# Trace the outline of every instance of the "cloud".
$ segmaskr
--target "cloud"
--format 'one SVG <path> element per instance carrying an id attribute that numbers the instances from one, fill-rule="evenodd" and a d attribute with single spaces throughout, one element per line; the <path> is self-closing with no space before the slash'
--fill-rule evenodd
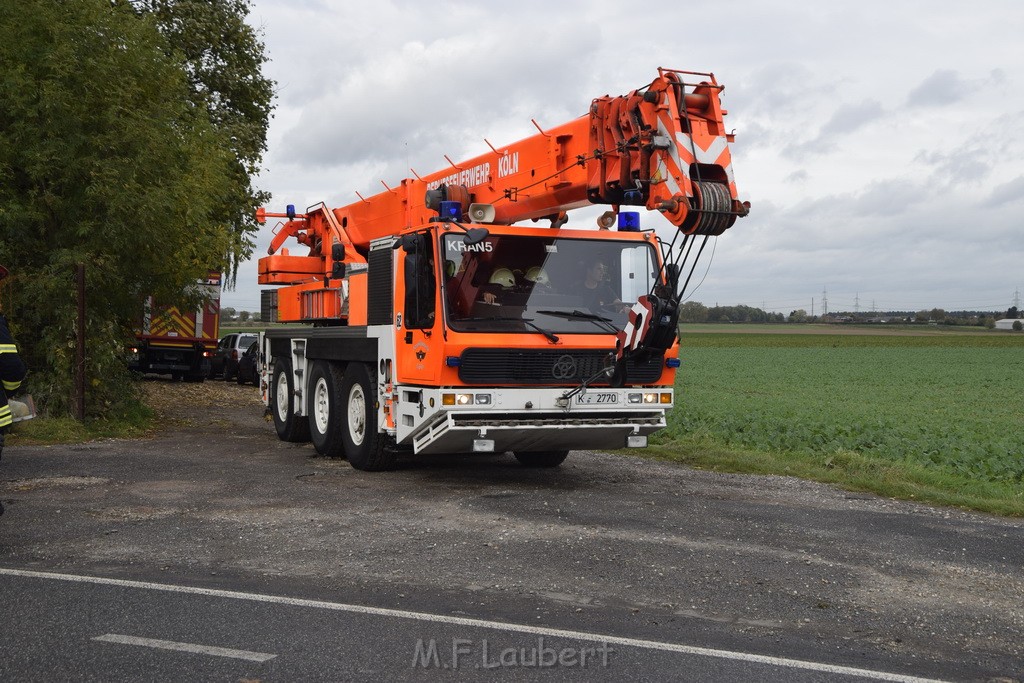
<path id="1" fill-rule="evenodd" d="M 907 104 L 911 106 L 936 106 L 952 104 L 961 100 L 971 93 L 972 87 L 963 81 L 955 70 L 944 69 L 936 71 L 908 93 Z"/>
<path id="2" fill-rule="evenodd" d="M 885 112 L 880 102 L 872 99 L 857 103 L 841 105 L 821 127 L 817 136 L 812 139 L 787 145 L 783 153 L 796 159 L 802 159 L 812 155 L 825 155 L 836 151 L 839 147 L 838 142 L 841 138 L 862 128 L 883 116 Z"/>
<path id="3" fill-rule="evenodd" d="M 1011 181 L 995 187 L 992 192 L 989 198 L 989 202 L 994 205 L 1001 205 L 1019 201 L 1024 198 L 1024 176 L 1019 176 Z"/>
<path id="4" fill-rule="evenodd" d="M 907 105 L 911 107 L 938 107 L 950 105 L 966 100 L 980 91 L 1002 85 L 1007 82 L 1006 70 L 1000 68 L 990 69 L 986 77 L 964 79 L 958 71 L 950 69 L 938 69 L 907 94 Z"/>

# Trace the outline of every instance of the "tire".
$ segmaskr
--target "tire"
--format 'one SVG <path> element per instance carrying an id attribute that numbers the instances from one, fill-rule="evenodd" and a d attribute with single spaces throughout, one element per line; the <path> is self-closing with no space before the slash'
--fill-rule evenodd
<path id="1" fill-rule="evenodd" d="M 235 374 L 231 373 L 226 362 L 225 364 L 223 374 L 223 381 L 227 382 L 231 381 L 237 374 L 237 370 Z"/>
<path id="2" fill-rule="evenodd" d="M 310 441 L 309 420 L 294 414 L 292 407 L 292 398 L 294 391 L 291 364 L 287 358 L 277 357 L 274 360 L 274 371 L 271 385 L 269 391 L 270 409 L 278 436 L 282 441 L 300 443 Z"/>
<path id="3" fill-rule="evenodd" d="M 388 448 L 389 438 L 377 431 L 376 386 L 371 377 L 370 368 L 363 363 L 353 362 L 348 364 L 345 370 L 341 387 L 341 395 L 344 407 L 342 435 L 345 455 L 354 468 L 365 471 L 380 471 L 389 469 L 394 466 L 398 454 L 392 449 Z"/>
<path id="4" fill-rule="evenodd" d="M 344 457 L 345 449 L 343 433 L 347 426 L 347 418 L 342 391 L 344 376 L 340 364 L 317 359 L 313 365 L 309 386 L 308 409 L 308 421 L 310 436 L 314 447 L 319 454 L 329 457 Z"/>
<path id="5" fill-rule="evenodd" d="M 551 451 L 514 451 L 514 456 L 523 466 L 533 468 L 552 468 L 560 466 L 567 458 L 569 450 L 553 450 Z"/>

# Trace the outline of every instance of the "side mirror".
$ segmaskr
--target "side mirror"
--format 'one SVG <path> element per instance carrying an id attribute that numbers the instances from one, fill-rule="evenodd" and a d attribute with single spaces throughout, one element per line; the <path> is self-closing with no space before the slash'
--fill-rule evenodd
<path id="1" fill-rule="evenodd" d="M 392 244 L 392 249 L 396 250 L 401 247 L 408 253 L 415 253 L 419 251 L 419 247 L 421 242 L 422 236 L 417 234 L 407 234 L 402 236 Z"/>
<path id="2" fill-rule="evenodd" d="M 331 256 L 333 261 L 343 261 L 345 257 L 345 247 L 343 243 L 335 242 L 332 246 Z"/>
<path id="3" fill-rule="evenodd" d="M 488 237 L 489 233 L 487 228 L 468 228 L 463 242 L 468 245 L 473 245 L 478 244 Z"/>

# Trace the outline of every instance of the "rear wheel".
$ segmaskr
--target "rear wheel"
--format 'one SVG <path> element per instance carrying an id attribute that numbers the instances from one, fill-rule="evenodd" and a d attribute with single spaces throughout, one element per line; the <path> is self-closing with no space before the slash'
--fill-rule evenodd
<path id="1" fill-rule="evenodd" d="M 327 457 L 343 457 L 345 452 L 343 433 L 346 427 L 347 419 L 342 398 L 343 372 L 339 364 L 318 359 L 313 365 L 310 381 L 309 414 L 308 421 L 311 440 L 317 452 Z"/>
<path id="2" fill-rule="evenodd" d="M 550 468 L 557 467 L 563 463 L 568 455 L 569 450 L 553 450 L 551 451 L 514 451 L 514 455 L 521 464 L 527 467 L 536 468 Z"/>
<path id="3" fill-rule="evenodd" d="M 341 393 L 344 403 L 344 411 L 342 435 L 345 454 L 353 467 L 366 471 L 379 471 L 391 468 L 395 464 L 396 452 L 388 447 L 388 438 L 377 430 L 376 386 L 371 377 L 369 366 L 354 361 L 346 366 L 341 386 Z"/>
<path id="4" fill-rule="evenodd" d="M 291 363 L 287 358 L 277 356 L 274 360 L 274 370 L 272 382 L 269 393 L 271 411 L 278 436 L 281 440 L 289 442 L 308 442 L 310 437 L 308 420 L 294 413 L 292 399 L 294 392 Z"/>

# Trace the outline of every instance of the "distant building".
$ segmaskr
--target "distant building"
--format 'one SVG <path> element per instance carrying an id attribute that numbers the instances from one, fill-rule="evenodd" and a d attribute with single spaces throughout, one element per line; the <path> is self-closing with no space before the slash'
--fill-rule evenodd
<path id="1" fill-rule="evenodd" d="M 1004 330 L 1012 330 L 1014 322 L 1022 322 L 1024 325 L 1024 320 L 1006 318 L 995 321 L 995 329 Z"/>

